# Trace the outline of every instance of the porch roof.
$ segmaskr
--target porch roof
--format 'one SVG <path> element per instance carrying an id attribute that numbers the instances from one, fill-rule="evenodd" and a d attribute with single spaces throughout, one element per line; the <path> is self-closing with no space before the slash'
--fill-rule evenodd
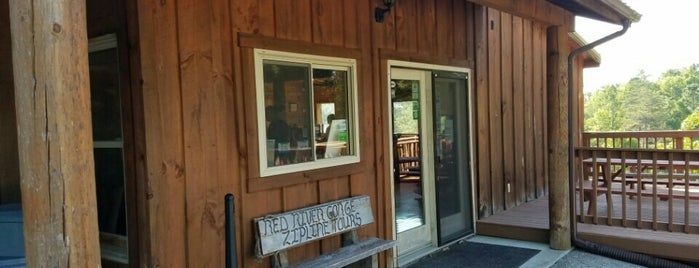
<path id="1" fill-rule="evenodd" d="M 564 8 L 570 11 L 576 15 L 607 22 L 622 25 L 625 21 L 632 22 L 638 22 L 642 15 L 631 8 L 621 0 L 546 0 L 552 3 Z"/>
<path id="2" fill-rule="evenodd" d="M 584 67 L 598 67 L 601 63 L 601 56 L 599 52 L 594 49 L 590 49 L 584 53 Z M 574 43 L 575 49 L 586 45 L 589 43 L 581 36 L 576 32 L 570 32 L 569 34 L 570 40 Z"/>

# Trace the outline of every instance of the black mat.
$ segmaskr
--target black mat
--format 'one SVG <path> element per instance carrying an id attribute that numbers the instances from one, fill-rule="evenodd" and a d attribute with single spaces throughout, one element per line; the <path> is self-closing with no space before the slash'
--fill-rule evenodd
<path id="1" fill-rule="evenodd" d="M 505 268 L 518 267 L 540 252 L 539 250 L 515 247 L 488 244 L 471 242 L 464 242 L 464 243 L 453 245 L 447 250 L 436 253 L 417 262 L 408 266 L 410 268 L 419 268 L 424 267 L 428 268 L 459 267 L 480 267 L 495 268 L 500 267 Z"/>

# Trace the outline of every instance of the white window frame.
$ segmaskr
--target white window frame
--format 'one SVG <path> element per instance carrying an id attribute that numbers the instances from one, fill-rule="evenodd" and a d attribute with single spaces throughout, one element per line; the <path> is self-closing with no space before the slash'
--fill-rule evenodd
<path id="1" fill-rule="evenodd" d="M 260 177 L 264 177 L 330 167 L 356 163 L 360 161 L 359 131 L 357 101 L 357 63 L 355 59 L 332 57 L 259 49 L 254 49 L 255 78 L 256 98 L 257 116 L 259 165 Z M 266 121 L 263 62 L 267 60 L 287 62 L 294 64 L 305 64 L 310 65 L 311 78 L 313 69 L 318 68 L 347 71 L 348 75 L 347 101 L 348 115 L 347 121 L 350 133 L 348 146 L 349 155 L 331 158 L 318 159 L 300 163 L 271 167 L 267 167 Z M 310 119 L 314 120 L 315 112 L 312 92 L 311 99 L 308 109 L 313 113 Z M 310 135 L 316 134 L 311 130 Z"/>

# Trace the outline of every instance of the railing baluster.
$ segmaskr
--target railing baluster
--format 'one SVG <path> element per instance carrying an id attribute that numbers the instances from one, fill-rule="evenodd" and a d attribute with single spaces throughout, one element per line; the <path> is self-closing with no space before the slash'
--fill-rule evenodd
<path id="1" fill-rule="evenodd" d="M 627 211 L 626 213 L 627 207 L 626 198 L 627 194 L 626 189 L 626 184 L 627 186 L 626 179 L 627 175 L 626 174 L 626 166 L 627 168 L 626 161 L 626 152 L 622 150 L 621 155 L 621 182 L 622 180 L 621 187 L 622 194 L 621 196 L 622 206 L 621 210 L 622 216 L 622 224 L 625 228 L 627 225 Z"/>
<path id="2" fill-rule="evenodd" d="M 588 206 L 593 208 L 590 211 L 592 215 L 592 219 L 594 224 L 598 224 L 597 207 L 597 201 L 596 203 L 597 195 L 597 183 L 599 176 L 599 168 L 597 156 L 597 151 L 592 151 L 593 174 L 592 181 L 591 179 L 592 194 L 590 197 L 589 204 Z"/>
<path id="3" fill-rule="evenodd" d="M 606 133 L 587 136 L 585 142 L 599 147 L 580 147 L 576 149 L 576 157 L 575 168 L 580 170 L 577 180 L 579 215 L 578 222 L 628 227 L 635 226 L 639 229 L 649 229 L 660 231 L 680 232 L 699 234 L 699 222 L 692 222 L 696 217 L 698 207 L 694 205 L 697 188 L 694 181 L 695 175 L 699 175 L 699 167 L 694 166 L 699 160 L 699 152 L 694 144 L 699 144 L 699 130 L 690 135 L 681 133 L 645 133 L 641 135 L 631 135 L 627 133 Z M 599 211 L 602 199 L 606 201 L 606 208 L 603 212 Z M 597 198 L 604 193 L 605 199 Z M 626 148 L 611 148 L 618 145 Z M 626 200 L 635 198 L 636 202 Z M 645 148 L 627 148 L 633 146 Z M 626 188 L 630 185 L 638 188 Z M 635 213 L 631 210 L 636 205 Z M 644 183 L 652 188 L 644 187 Z"/>
<path id="4" fill-rule="evenodd" d="M 612 213 L 613 208 L 612 189 L 612 183 L 614 179 L 611 170 L 612 165 L 611 160 L 610 150 L 606 150 L 606 162 L 604 173 L 605 182 L 606 190 L 605 194 L 607 205 L 606 203 L 607 213 L 607 224 L 611 226 L 613 223 L 612 221 L 613 217 Z"/>
<path id="5" fill-rule="evenodd" d="M 673 160 L 674 158 L 674 153 L 669 151 L 668 156 L 668 191 L 669 195 L 668 202 L 668 227 L 669 231 L 672 231 L 673 222 L 673 200 L 674 202 L 673 193 L 673 185 L 675 172 Z M 686 161 L 685 164 L 689 164 Z"/>
<path id="6" fill-rule="evenodd" d="M 657 152 L 653 152 L 652 155 L 652 165 L 653 169 L 652 174 L 653 195 L 652 204 L 652 226 L 653 230 L 658 230 L 657 206 L 658 195 L 657 188 L 658 165 L 657 164 L 658 157 Z"/>
<path id="7" fill-rule="evenodd" d="M 690 180 L 689 182 L 690 176 L 689 177 L 690 169 L 690 161 L 689 154 L 685 152 L 684 154 L 685 166 L 685 174 L 684 187 L 685 185 L 684 192 L 684 213 L 685 229 L 685 233 L 689 233 L 690 231 L 689 212 L 690 214 L 689 204 L 690 199 L 689 198 L 690 190 L 689 185 L 690 187 Z"/>
<path id="8" fill-rule="evenodd" d="M 584 223 L 585 211 L 584 203 L 585 195 L 584 182 L 587 178 L 588 170 L 583 161 L 587 158 L 588 152 L 587 150 L 581 149 L 579 152 L 579 159 L 581 170 L 578 176 L 579 202 L 580 214 L 579 221 Z"/>
<path id="9" fill-rule="evenodd" d="M 637 203 L 637 226 L 640 230 L 643 228 L 642 223 L 643 222 L 642 215 L 642 190 L 644 186 L 642 179 L 642 175 L 643 169 L 641 154 L 637 152 L 636 157 L 637 162 L 636 171 L 637 186 L 636 184 L 637 193 L 636 197 Z"/>

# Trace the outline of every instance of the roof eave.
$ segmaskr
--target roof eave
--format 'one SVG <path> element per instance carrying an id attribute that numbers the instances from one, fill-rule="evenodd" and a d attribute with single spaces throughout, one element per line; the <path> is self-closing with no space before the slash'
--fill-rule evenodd
<path id="1" fill-rule="evenodd" d="M 547 0 L 570 11 L 576 15 L 620 25 L 627 23 L 639 22 L 641 15 L 620 0 Z"/>
<path id="2" fill-rule="evenodd" d="M 584 68 L 593 67 L 599 67 L 601 63 L 601 54 L 594 49 L 590 49 L 584 53 L 583 66 Z M 577 48 L 582 47 L 589 43 L 583 39 L 577 32 L 572 32 L 568 35 L 575 44 Z"/>

